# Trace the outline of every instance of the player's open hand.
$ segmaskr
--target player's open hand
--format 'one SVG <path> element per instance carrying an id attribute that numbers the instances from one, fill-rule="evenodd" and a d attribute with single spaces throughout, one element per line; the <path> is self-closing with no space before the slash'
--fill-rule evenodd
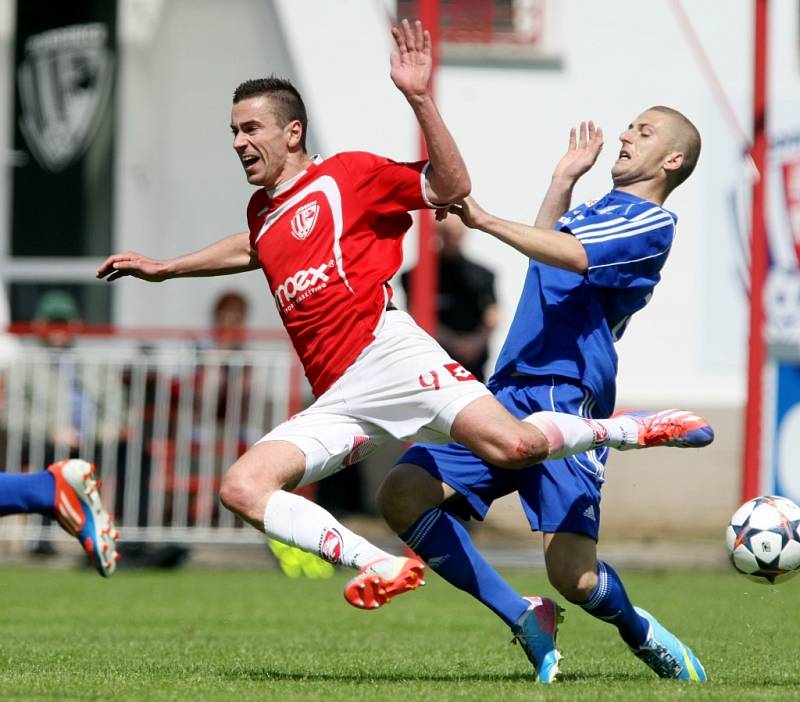
<path id="1" fill-rule="evenodd" d="M 466 227 L 474 229 L 481 229 L 483 223 L 486 219 L 488 215 L 478 204 L 472 197 L 467 197 L 462 201 L 450 206 L 449 212 L 458 216 L 462 221 Z"/>
<path id="2" fill-rule="evenodd" d="M 595 163 L 603 147 L 603 132 L 591 120 L 587 122 L 581 122 L 578 129 L 574 128 L 570 130 L 568 151 L 558 163 L 554 172 L 554 177 L 570 178 L 576 180 L 588 171 Z"/>
<path id="3" fill-rule="evenodd" d="M 124 276 L 130 276 L 151 282 L 159 282 L 168 278 L 166 266 L 163 261 L 154 260 L 134 252 L 110 255 L 101 265 L 96 272 L 96 278 L 106 278 L 109 282 Z"/>
<path id="4" fill-rule="evenodd" d="M 429 32 L 423 30 L 421 21 L 415 21 L 413 28 L 408 21 L 403 19 L 399 27 L 392 27 L 392 33 L 396 46 L 390 57 L 391 67 L 390 75 L 397 88 L 408 98 L 424 95 L 428 92 L 432 69 L 431 40 Z"/>

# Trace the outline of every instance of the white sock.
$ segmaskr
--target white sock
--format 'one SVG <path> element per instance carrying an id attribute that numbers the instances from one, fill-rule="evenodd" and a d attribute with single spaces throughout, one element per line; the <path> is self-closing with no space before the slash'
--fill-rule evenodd
<path id="1" fill-rule="evenodd" d="M 326 510 L 312 502 L 298 495 L 283 491 L 277 491 L 269 498 L 264 515 L 264 525 L 267 536 L 287 544 L 318 555 L 329 562 L 359 569 L 378 559 L 392 556 L 342 525 Z"/>
<path id="2" fill-rule="evenodd" d="M 639 432 L 640 426 L 632 417 L 625 415 L 599 420 L 594 420 L 603 425 L 608 433 L 608 439 L 606 445 L 614 449 L 625 448 L 636 448 L 640 447 L 639 440 Z"/>
<path id="3" fill-rule="evenodd" d="M 523 420 L 536 426 L 546 437 L 549 448 L 548 459 L 556 459 L 579 453 L 582 453 L 607 444 L 609 435 L 607 428 L 600 421 L 558 412 L 546 411 L 541 411 L 528 416 Z"/>
<path id="4" fill-rule="evenodd" d="M 618 449 L 622 447 L 629 448 L 639 446 L 639 426 L 635 420 L 626 415 L 605 419 L 591 419 L 563 413 L 548 411 L 542 411 L 528 416 L 524 420 L 539 428 L 548 440 L 549 450 L 548 459 L 556 459 L 604 446 Z"/>

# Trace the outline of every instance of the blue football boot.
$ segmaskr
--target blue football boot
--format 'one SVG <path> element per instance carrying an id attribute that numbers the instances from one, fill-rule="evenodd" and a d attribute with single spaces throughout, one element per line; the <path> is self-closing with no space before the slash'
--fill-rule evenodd
<path id="1" fill-rule="evenodd" d="M 563 610 L 552 598 L 528 597 L 531 605 L 512 628 L 514 636 L 513 643 L 519 642 L 535 669 L 539 682 L 546 684 L 554 682 L 559 671 L 559 662 L 562 657 L 556 646 L 558 624 L 563 621 Z"/>
<path id="2" fill-rule="evenodd" d="M 648 665 L 660 678 L 671 678 L 699 682 L 706 682 L 707 678 L 704 668 L 693 652 L 676 637 L 662 626 L 652 615 L 638 607 L 634 607 L 635 611 L 649 622 L 649 629 L 647 638 L 644 644 L 637 649 L 631 649 L 634 654 Z"/>

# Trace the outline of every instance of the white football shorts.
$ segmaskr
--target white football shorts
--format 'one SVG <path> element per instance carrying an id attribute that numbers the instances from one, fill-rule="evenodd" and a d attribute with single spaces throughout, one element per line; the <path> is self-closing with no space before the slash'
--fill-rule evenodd
<path id="1" fill-rule="evenodd" d="M 444 443 L 451 441 L 450 430 L 457 413 L 473 400 L 492 394 L 485 386 L 446 353 L 439 344 L 416 324 L 410 315 L 400 310 L 384 312 L 373 341 L 339 379 L 309 407 L 276 427 L 256 443 L 279 440 L 296 445 L 306 456 L 305 474 L 298 486 L 310 484 L 366 457 L 393 437 L 397 439 Z"/>

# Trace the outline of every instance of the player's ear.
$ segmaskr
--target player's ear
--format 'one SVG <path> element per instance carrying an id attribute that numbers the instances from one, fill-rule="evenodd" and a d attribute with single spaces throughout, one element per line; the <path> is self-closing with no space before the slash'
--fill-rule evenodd
<path id="1" fill-rule="evenodd" d="M 684 153 L 679 151 L 668 153 L 663 165 L 664 169 L 669 172 L 675 172 L 683 165 L 684 157 Z"/>
<path id="2" fill-rule="evenodd" d="M 302 143 L 303 130 L 302 123 L 298 120 L 293 120 L 287 124 L 284 130 L 287 135 L 287 145 L 291 148 L 297 147 Z"/>

